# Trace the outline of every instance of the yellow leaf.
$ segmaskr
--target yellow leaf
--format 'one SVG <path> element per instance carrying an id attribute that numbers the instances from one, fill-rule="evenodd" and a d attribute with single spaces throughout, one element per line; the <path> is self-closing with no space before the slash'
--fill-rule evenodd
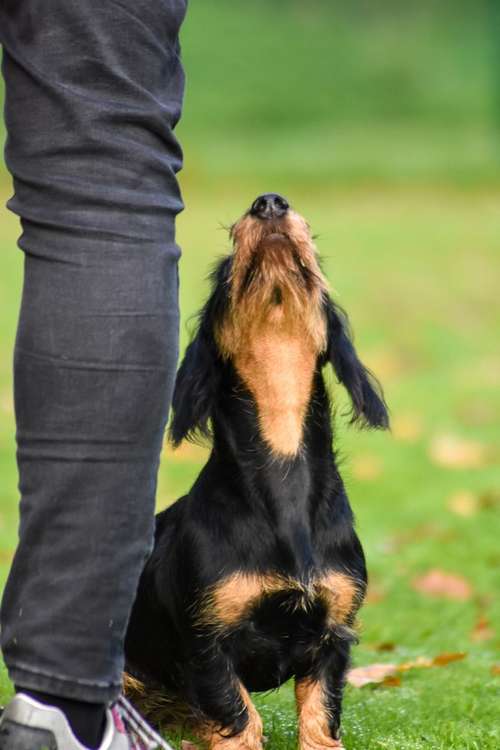
<path id="1" fill-rule="evenodd" d="M 423 431 L 422 420 L 420 415 L 411 413 L 403 413 L 401 414 L 396 414 L 391 417 L 391 432 L 394 438 L 397 440 L 405 442 L 414 442 L 420 438 Z"/>
<path id="2" fill-rule="evenodd" d="M 479 504 L 478 497 L 470 491 L 466 490 L 462 490 L 453 494 L 448 501 L 448 508 L 454 513 L 463 517 L 472 517 L 478 512 Z"/>
<path id="3" fill-rule="evenodd" d="M 368 454 L 362 454 L 354 458 L 352 464 L 352 473 L 355 478 L 362 481 L 370 481 L 378 478 L 382 473 L 382 464 L 380 460 L 377 456 Z"/>
<path id="4" fill-rule="evenodd" d="M 494 637 L 495 633 L 491 627 L 491 623 L 489 621 L 484 615 L 480 615 L 477 620 L 471 633 L 471 637 L 473 641 L 478 642 L 483 642 L 489 640 Z"/>
<path id="5" fill-rule="evenodd" d="M 491 457 L 491 452 L 488 446 L 476 441 L 463 438 L 449 434 L 445 434 L 436 437 L 431 443 L 429 449 L 429 456 L 434 463 L 445 468 L 464 469 L 480 468 L 488 463 Z"/>

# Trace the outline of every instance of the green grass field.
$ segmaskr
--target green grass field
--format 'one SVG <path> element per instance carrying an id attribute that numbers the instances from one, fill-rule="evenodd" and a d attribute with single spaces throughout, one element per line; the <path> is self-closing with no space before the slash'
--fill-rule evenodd
<path id="1" fill-rule="evenodd" d="M 177 224 L 184 254 L 181 266 L 182 344 L 187 342 L 188 321 L 206 295 L 205 270 L 228 246 L 224 226 L 236 218 L 260 191 L 282 191 L 311 222 L 335 296 L 350 314 L 360 354 L 383 381 L 393 420 L 392 434 L 357 432 L 336 418 L 344 473 L 367 557 L 371 581 L 370 595 L 361 612 L 361 643 L 354 651 L 355 666 L 386 662 L 401 664 L 445 654 L 465 654 L 445 666 L 407 670 L 385 684 L 345 689 L 344 738 L 348 750 L 492 750 L 500 748 L 500 537 L 499 354 L 500 190 L 497 131 L 487 3 L 426 3 L 404 14 L 396 3 L 385 2 L 386 14 L 370 12 L 368 3 L 355 3 L 351 14 L 338 3 L 312 2 L 307 13 L 302 3 L 245 4 L 194 0 L 183 38 L 189 85 L 181 134 L 187 156 L 183 184 L 187 208 Z M 17 502 L 13 414 L 11 392 L 11 357 L 22 275 L 22 253 L 15 248 L 18 221 L 2 209 L 0 223 L 0 573 L 5 578 L 16 542 Z M 174 453 L 166 446 L 161 468 L 157 507 L 164 507 L 188 488 L 204 459 L 205 450 L 185 445 Z M 277 693 L 255 697 L 264 719 L 269 750 L 291 750 L 296 742 L 292 690 L 287 685 Z M 434 595 L 417 583 L 433 569 L 443 588 Z M 4 672 L 0 677 L 0 700 L 6 700 L 11 688 Z M 7 180 L 0 182 L 1 204 L 10 193 Z M 342 391 L 332 382 L 335 402 L 344 403 Z"/>

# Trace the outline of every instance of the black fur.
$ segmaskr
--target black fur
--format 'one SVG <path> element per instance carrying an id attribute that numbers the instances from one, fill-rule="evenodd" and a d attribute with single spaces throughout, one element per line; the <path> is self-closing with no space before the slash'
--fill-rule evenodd
<path id="1" fill-rule="evenodd" d="M 339 380 L 346 388 L 352 401 L 352 421 L 364 426 L 385 429 L 389 428 L 389 419 L 386 405 L 383 396 L 380 385 L 375 377 L 360 361 L 355 350 L 347 316 L 344 311 L 328 297 L 325 302 L 328 330 L 328 346 L 326 354 L 326 360 L 330 361 Z"/>
<path id="2" fill-rule="evenodd" d="M 231 257 L 222 260 L 212 277 L 213 290 L 199 318 L 199 327 L 178 372 L 170 434 L 174 445 L 197 434 L 212 435 L 213 445 L 210 457 L 189 493 L 157 516 L 155 549 L 143 572 L 126 639 L 127 671 L 149 686 L 155 686 L 186 701 L 195 715 L 208 719 L 227 732 L 240 733 L 248 718 L 238 687 L 239 681 L 250 691 L 270 690 L 294 676 L 299 681 L 309 677 L 322 683 L 331 736 L 338 736 L 342 690 L 348 662 L 355 613 L 363 597 L 367 579 L 363 551 L 354 529 L 352 513 L 335 460 L 329 398 L 321 370 L 330 361 L 352 400 L 354 420 L 373 427 L 387 428 L 388 418 L 384 401 L 376 382 L 357 357 L 345 316 L 329 297 L 323 300 L 328 327 L 328 350 L 318 358 L 303 435 L 303 447 L 295 458 L 275 459 L 260 435 L 256 404 L 230 361 L 221 359 L 214 338 L 214 329 L 227 309 Z M 206 592 L 232 574 L 240 572 L 259 575 L 276 574 L 296 581 L 305 587 L 327 571 L 342 573 L 356 581 L 360 594 L 345 622 L 329 625 L 324 601 L 312 600 L 300 608 L 298 591 L 286 588 L 260 600 L 232 627 L 199 626 L 199 615 Z"/>

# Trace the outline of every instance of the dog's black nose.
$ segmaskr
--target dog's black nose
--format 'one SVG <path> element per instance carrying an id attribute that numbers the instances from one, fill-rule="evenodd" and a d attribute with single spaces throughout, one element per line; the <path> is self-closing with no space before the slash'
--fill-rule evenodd
<path id="1" fill-rule="evenodd" d="M 264 219 L 279 218 L 285 215 L 285 214 L 289 208 L 289 204 L 286 199 L 278 194 L 272 193 L 268 193 L 257 197 L 250 210 L 251 215 Z"/>

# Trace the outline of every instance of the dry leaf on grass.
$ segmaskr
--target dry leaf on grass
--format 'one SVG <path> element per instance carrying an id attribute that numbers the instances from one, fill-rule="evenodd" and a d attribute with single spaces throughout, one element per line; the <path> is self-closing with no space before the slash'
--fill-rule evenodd
<path id="1" fill-rule="evenodd" d="M 447 573 L 438 569 L 434 569 L 423 575 L 413 580 L 413 588 L 418 591 L 427 595 L 465 601 L 471 597 L 472 593 L 472 588 L 466 579 L 459 575 Z"/>
<path id="2" fill-rule="evenodd" d="M 480 468 L 486 465 L 489 461 L 491 457 L 491 452 L 488 446 L 476 441 L 449 434 L 445 434 L 434 438 L 429 447 L 429 456 L 434 463 L 445 468 L 462 469 L 467 469 Z"/>
<path id="3" fill-rule="evenodd" d="M 445 652 L 433 658 L 431 666 L 436 666 L 440 667 L 448 665 L 450 663 L 463 660 L 466 656 L 466 653 L 463 652 L 449 653 Z"/>
<path id="4" fill-rule="evenodd" d="M 375 650 L 379 652 L 390 652 L 394 651 L 396 647 L 395 643 L 391 642 L 383 642 L 376 644 L 373 646 L 374 650 Z"/>
<path id="5" fill-rule="evenodd" d="M 494 676 L 500 676 L 500 664 L 496 664 L 491 667 L 491 674 Z"/>
<path id="6" fill-rule="evenodd" d="M 478 511 L 479 505 L 477 496 L 469 490 L 463 490 L 455 493 L 451 496 L 447 504 L 449 509 L 450 510 L 457 515 L 464 517 L 473 517 Z"/>
<path id="7" fill-rule="evenodd" d="M 400 687 L 402 682 L 401 677 L 400 677 L 396 675 L 389 675 L 383 679 L 382 684 L 381 682 L 382 687 Z"/>
<path id="8" fill-rule="evenodd" d="M 421 656 L 414 660 L 398 664 L 373 664 L 362 667 L 351 669 L 347 675 L 347 682 L 355 687 L 362 687 L 368 684 L 381 684 L 382 686 L 395 687 L 401 684 L 400 674 L 416 669 L 439 667 L 443 667 L 453 662 L 463 660 L 466 656 L 464 652 L 450 653 L 445 652 L 432 658 Z"/>
<path id="9" fill-rule="evenodd" d="M 352 474 L 356 479 L 364 481 L 370 481 L 376 479 L 382 475 L 382 465 L 381 461 L 377 456 L 368 454 L 362 454 L 354 458 L 352 462 Z"/>
<path id="10" fill-rule="evenodd" d="M 489 640 L 494 637 L 495 633 L 491 626 L 491 624 L 485 615 L 480 615 L 477 620 L 471 633 L 471 639 L 476 642 L 483 642 Z"/>
<path id="11" fill-rule="evenodd" d="M 466 653 L 462 652 L 444 652 L 432 658 L 421 656 L 413 660 L 399 664 L 398 669 L 399 672 L 404 672 L 415 669 L 439 667 L 447 666 L 450 663 L 463 660 L 466 656 Z"/>
<path id="12" fill-rule="evenodd" d="M 391 417 L 391 432 L 393 437 L 397 440 L 405 442 L 414 442 L 421 437 L 423 430 L 422 420 L 420 415 L 411 413 L 403 413 L 401 414 L 396 414 Z"/>
<path id="13" fill-rule="evenodd" d="M 395 675 L 397 671 L 397 665 L 393 664 L 372 664 L 363 667 L 359 667 L 349 670 L 347 677 L 348 682 L 355 687 L 361 687 L 367 684 L 374 683 L 381 683 L 386 677 Z"/>
<path id="14" fill-rule="evenodd" d="M 500 506 L 500 491 L 495 489 L 490 489 L 477 494 L 469 490 L 462 490 L 455 493 L 451 496 L 448 502 L 448 508 L 454 513 L 463 517 L 471 517 L 482 511 L 496 508 Z"/>
<path id="15" fill-rule="evenodd" d="M 479 495 L 479 508 L 482 510 L 500 508 L 500 489 L 493 488 L 495 489 L 490 489 L 483 492 Z"/>

